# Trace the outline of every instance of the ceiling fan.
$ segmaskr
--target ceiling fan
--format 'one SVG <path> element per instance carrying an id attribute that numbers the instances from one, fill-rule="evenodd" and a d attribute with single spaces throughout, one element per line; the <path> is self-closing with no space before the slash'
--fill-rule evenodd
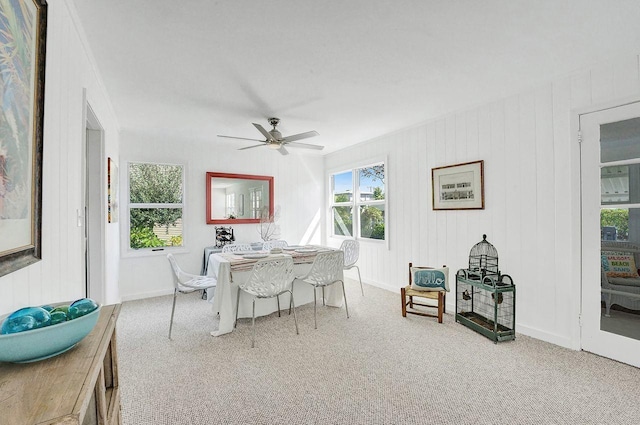
<path id="1" fill-rule="evenodd" d="M 265 140 L 253 139 L 249 138 L 219 135 L 218 137 L 255 141 L 260 142 L 260 144 L 241 148 L 238 150 L 244 150 L 262 146 L 265 146 L 271 149 L 277 150 L 283 155 L 287 155 L 288 152 L 285 146 L 320 150 L 324 148 L 324 146 L 295 142 L 295 141 L 312 137 L 319 136 L 318 132 L 312 131 L 297 134 L 285 137 L 275 128 L 281 120 L 278 118 L 269 118 L 268 120 L 273 129 L 269 131 L 259 124 L 253 123 L 254 127 L 267 139 Z"/>

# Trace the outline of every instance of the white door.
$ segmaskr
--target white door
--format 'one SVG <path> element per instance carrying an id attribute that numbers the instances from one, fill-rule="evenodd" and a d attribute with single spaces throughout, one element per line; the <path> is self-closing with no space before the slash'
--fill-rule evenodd
<path id="1" fill-rule="evenodd" d="M 640 245 L 640 101 L 580 115 L 580 129 L 582 138 L 581 151 L 582 249 L 582 313 L 581 343 L 583 349 L 609 358 L 640 367 L 640 276 L 636 279 L 634 274 L 640 266 Z M 614 303 L 610 310 L 605 307 L 610 301 Z M 613 280 L 620 283 L 614 286 L 609 285 Z"/>

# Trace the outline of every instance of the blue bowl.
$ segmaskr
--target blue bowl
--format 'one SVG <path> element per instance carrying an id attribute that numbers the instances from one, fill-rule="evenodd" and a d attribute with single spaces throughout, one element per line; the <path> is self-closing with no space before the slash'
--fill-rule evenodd
<path id="1" fill-rule="evenodd" d="M 97 309 L 92 312 L 74 319 L 57 324 L 44 327 L 16 333 L 0 335 L 0 361 L 18 363 L 29 363 L 49 358 L 67 351 L 72 348 L 92 331 L 98 320 L 100 314 L 101 306 L 99 305 Z"/>

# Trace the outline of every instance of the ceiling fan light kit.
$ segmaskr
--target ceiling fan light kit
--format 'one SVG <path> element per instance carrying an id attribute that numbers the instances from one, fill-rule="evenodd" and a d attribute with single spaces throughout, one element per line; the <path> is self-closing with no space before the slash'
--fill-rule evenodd
<path id="1" fill-rule="evenodd" d="M 321 150 L 324 146 L 301 143 L 296 143 L 295 141 L 320 135 L 315 131 L 311 131 L 284 137 L 282 135 L 276 128 L 281 119 L 273 117 L 268 119 L 269 124 L 274 128 L 268 132 L 262 125 L 253 122 L 253 126 L 265 137 L 265 140 L 254 139 L 232 136 L 218 135 L 218 137 L 256 141 L 260 142 L 262 144 L 239 148 L 239 150 L 244 150 L 262 146 L 265 146 L 273 150 L 277 150 L 283 155 L 287 155 L 289 151 L 285 150 L 285 146 L 301 148 Z"/>

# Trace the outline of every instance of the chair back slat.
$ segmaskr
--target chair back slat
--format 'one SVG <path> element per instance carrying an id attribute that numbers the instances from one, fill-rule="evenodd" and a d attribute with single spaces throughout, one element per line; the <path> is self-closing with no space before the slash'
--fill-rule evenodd
<path id="1" fill-rule="evenodd" d="M 172 253 L 168 253 L 167 257 L 170 263 L 172 269 L 174 286 L 179 289 L 181 289 L 183 285 L 180 285 L 181 281 L 185 278 L 185 274 L 179 266 Z"/>
<path id="2" fill-rule="evenodd" d="M 288 245 L 287 241 L 283 240 L 271 240 L 263 243 L 262 250 L 267 251 L 269 251 L 274 248 L 283 248 L 288 246 Z"/>
<path id="3" fill-rule="evenodd" d="M 249 278 L 244 282 L 238 285 L 242 290 L 258 297 L 271 297 L 279 294 L 286 290 L 290 287 L 292 281 L 293 265 L 293 260 L 291 256 L 282 256 L 275 258 L 270 258 L 258 261 L 252 268 Z"/>
<path id="4" fill-rule="evenodd" d="M 174 287 L 180 291 L 187 292 L 192 291 L 195 289 L 204 289 L 216 286 L 217 282 L 216 278 L 211 276 L 204 276 L 191 274 L 186 272 L 181 269 L 173 255 L 170 253 L 166 255 L 170 263 L 173 274 L 173 279 Z"/>
<path id="5" fill-rule="evenodd" d="M 358 261 L 359 255 L 359 242 L 356 240 L 348 239 L 343 241 L 341 245 L 340 250 L 344 252 L 344 267 L 350 267 Z"/>
<path id="6" fill-rule="evenodd" d="M 318 253 L 308 274 L 304 278 L 304 280 L 317 285 L 328 285 L 337 281 L 343 281 L 344 255 L 343 251 L 331 251 Z"/>

